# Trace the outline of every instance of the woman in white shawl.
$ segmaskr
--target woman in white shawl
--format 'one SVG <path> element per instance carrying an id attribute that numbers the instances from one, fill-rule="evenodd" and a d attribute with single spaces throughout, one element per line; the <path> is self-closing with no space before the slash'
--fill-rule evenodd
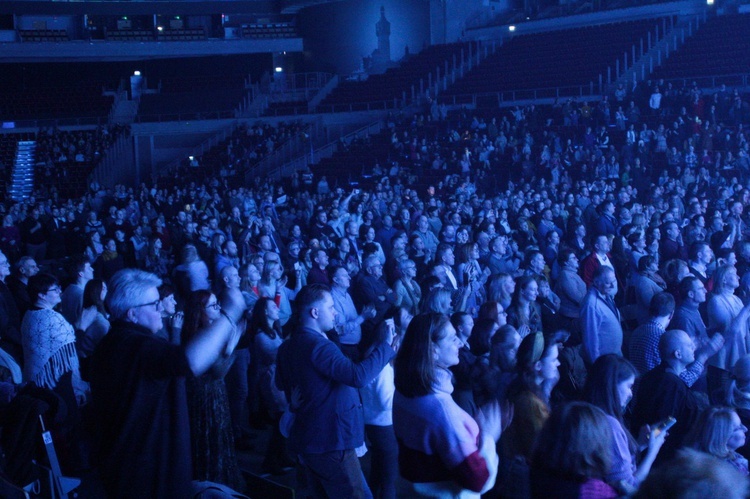
<path id="1" fill-rule="evenodd" d="M 719 331 L 724 336 L 725 342 L 723 348 L 710 360 L 711 364 L 726 370 L 730 370 L 737 360 L 750 351 L 748 333 L 748 320 L 750 316 L 750 306 L 744 306 L 740 298 L 733 293 L 740 284 L 736 268 L 732 266 L 725 265 L 718 268 L 714 275 L 714 293 L 708 304 L 708 329 Z"/>
<path id="2" fill-rule="evenodd" d="M 50 274 L 40 273 L 30 278 L 28 285 L 29 295 L 33 301 L 33 306 L 24 316 L 21 328 L 24 355 L 23 382 L 31 382 L 40 387 L 52 390 L 60 396 L 66 405 L 66 417 L 59 431 L 68 435 L 63 440 L 71 444 L 71 448 L 63 454 L 74 460 L 63 464 L 74 468 L 82 464 L 75 452 L 77 445 L 80 420 L 78 406 L 86 401 L 87 384 L 81 380 L 73 326 L 60 314 L 52 309 L 61 301 L 61 288 L 56 278 Z M 94 317 L 90 314 L 83 314 L 81 321 L 89 324 L 78 324 L 79 328 L 86 330 Z"/>

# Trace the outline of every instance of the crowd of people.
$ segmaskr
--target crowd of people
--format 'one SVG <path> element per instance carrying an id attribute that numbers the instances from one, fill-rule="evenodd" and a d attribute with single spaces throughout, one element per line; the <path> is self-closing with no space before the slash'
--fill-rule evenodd
<path id="1" fill-rule="evenodd" d="M 41 193 L 24 203 L 0 204 L 0 376 L 6 413 L 19 414 L 18 405 L 54 393 L 62 465 L 69 474 L 95 467 L 109 496 L 182 497 L 203 489 L 247 492 L 236 454 L 248 446 L 250 423 L 269 422 L 271 435 L 263 466 L 272 475 L 298 469 L 300 488 L 313 497 L 395 497 L 398 491 L 423 497 L 684 497 L 679 490 L 722 490 L 722 497 L 744 497 L 748 491 L 747 423 L 750 419 L 750 221 L 744 207 L 750 202 L 748 146 L 742 97 L 722 87 L 715 92 L 654 82 L 630 93 L 620 88 L 597 104 L 572 102 L 473 115 L 462 109 L 446 118 L 435 104 L 423 115 L 388 122 L 390 164 L 372 164 L 368 180 L 354 186 L 304 173 L 277 184 L 258 178 L 250 185 L 232 188 L 224 177 L 107 189 L 94 183 L 84 198 L 64 200 Z M 15 482 L 31 481 L 28 468 L 12 466 Z M 350 151 L 374 146 L 365 140 L 347 145 Z M 365 477 L 359 460 L 368 452 L 370 465 Z M 675 469 L 696 470 L 685 477 Z"/>

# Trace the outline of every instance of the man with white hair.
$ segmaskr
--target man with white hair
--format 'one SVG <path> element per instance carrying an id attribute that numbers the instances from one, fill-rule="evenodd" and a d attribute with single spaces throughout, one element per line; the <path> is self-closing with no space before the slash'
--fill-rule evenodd
<path id="1" fill-rule="evenodd" d="M 371 255 L 365 259 L 362 271 L 358 275 L 353 291 L 353 297 L 356 303 L 360 308 L 371 304 L 376 309 L 376 315 L 373 319 L 374 324 L 380 321 L 383 317 L 388 309 L 396 303 L 396 295 L 383 278 L 383 266 L 376 255 Z"/>
<path id="2" fill-rule="evenodd" d="M 101 478 L 108 497 L 192 497 L 200 490 L 192 484 L 192 468 L 186 384 L 186 377 L 200 376 L 213 366 L 220 357 L 232 354 L 241 333 L 237 325 L 244 311 L 244 300 L 239 290 L 231 290 L 222 304 L 221 315 L 183 346 L 173 345 L 155 334 L 162 328 L 161 303 L 158 287 L 162 282 L 156 275 L 134 269 L 122 269 L 110 279 L 106 303 L 112 318 L 112 328 L 96 348 L 91 363 L 91 383 L 94 419 L 99 426 L 98 460 Z"/>
<path id="3" fill-rule="evenodd" d="M 601 355 L 612 353 L 622 355 L 623 330 L 621 324 L 621 316 L 614 302 L 618 287 L 614 271 L 611 267 L 601 266 L 594 272 L 593 284 L 584 298 L 581 307 L 580 315 L 583 343 L 583 358 L 591 365 Z"/>

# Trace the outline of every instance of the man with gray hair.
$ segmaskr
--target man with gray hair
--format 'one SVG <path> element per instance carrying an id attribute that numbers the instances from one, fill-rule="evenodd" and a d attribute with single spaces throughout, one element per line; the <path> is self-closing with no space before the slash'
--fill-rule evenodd
<path id="1" fill-rule="evenodd" d="M 236 346 L 240 331 L 236 326 L 245 308 L 243 299 L 239 290 L 231 290 L 222 304 L 221 316 L 182 346 L 173 345 L 155 334 L 162 328 L 160 296 L 158 290 L 161 280 L 153 274 L 135 269 L 122 269 L 110 279 L 106 304 L 111 314 L 112 328 L 101 341 L 94 353 L 91 364 L 91 384 L 93 407 L 99 438 L 98 459 L 101 477 L 108 497 L 192 497 L 200 488 L 192 484 L 191 450 L 186 387 L 186 377 L 203 375 L 220 357 L 230 355 Z"/>
<path id="2" fill-rule="evenodd" d="M 602 265 L 594 273 L 592 286 L 582 301 L 580 315 L 583 344 L 583 358 L 590 366 L 601 355 L 612 353 L 622 355 L 623 332 L 621 324 L 620 314 L 614 302 L 614 298 L 618 289 L 617 281 L 614 270 L 610 267 Z"/>
<path id="3" fill-rule="evenodd" d="M 396 295 L 383 278 L 383 266 L 376 255 L 370 255 L 365 259 L 362 270 L 357 276 L 357 280 L 354 287 L 352 295 L 353 299 L 360 309 L 368 305 L 372 305 L 376 311 L 376 315 L 372 320 L 375 325 L 384 317 L 386 312 L 396 301 Z"/>
<path id="4" fill-rule="evenodd" d="M 14 266 L 14 273 L 8 277 L 6 283 L 16 301 L 21 319 L 26 311 L 30 309 L 33 301 L 29 295 L 27 287 L 29 279 L 39 272 L 39 268 L 33 257 L 29 256 L 23 256 L 18 260 Z"/>

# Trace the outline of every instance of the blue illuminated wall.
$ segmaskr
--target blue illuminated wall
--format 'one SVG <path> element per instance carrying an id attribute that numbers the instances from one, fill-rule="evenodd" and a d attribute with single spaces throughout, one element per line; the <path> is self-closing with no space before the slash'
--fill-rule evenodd
<path id="1" fill-rule="evenodd" d="M 399 60 L 403 55 L 407 44 L 411 53 L 417 52 L 430 41 L 429 1 L 423 0 L 347 0 L 346 1 L 312 7 L 304 10 L 298 20 L 300 30 L 305 40 L 306 64 L 309 69 L 346 73 L 351 72 L 357 69 L 363 56 L 369 56 L 377 47 L 377 38 L 375 32 L 375 24 L 380 18 L 380 8 L 384 5 L 386 17 L 391 24 L 391 60 Z M 314 58 L 308 54 L 315 54 Z"/>

